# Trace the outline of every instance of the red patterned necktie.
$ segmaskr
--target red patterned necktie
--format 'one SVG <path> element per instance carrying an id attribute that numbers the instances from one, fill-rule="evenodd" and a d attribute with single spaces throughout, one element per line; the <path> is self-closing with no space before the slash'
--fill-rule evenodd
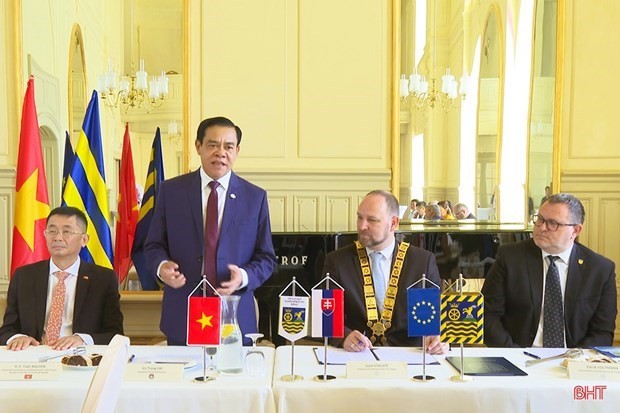
<path id="1" fill-rule="evenodd" d="M 62 321 L 66 291 L 65 280 L 69 274 L 64 271 L 59 271 L 54 274 L 58 279 L 58 281 L 52 292 L 52 298 L 48 320 L 45 343 L 43 344 L 51 344 L 57 341 L 59 337 Z"/>
<path id="2" fill-rule="evenodd" d="M 218 196 L 217 189 L 220 184 L 216 181 L 212 181 L 208 184 L 211 189 L 207 203 L 204 236 L 204 262 L 203 273 L 206 274 L 208 280 L 214 288 L 218 288 L 216 273 L 217 246 L 218 238 Z"/>

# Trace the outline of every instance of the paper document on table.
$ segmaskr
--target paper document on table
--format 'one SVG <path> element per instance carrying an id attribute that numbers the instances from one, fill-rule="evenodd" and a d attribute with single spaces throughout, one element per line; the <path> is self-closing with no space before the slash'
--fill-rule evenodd
<path id="1" fill-rule="evenodd" d="M 567 349 L 563 348 L 544 348 L 539 347 L 535 348 L 525 348 L 523 353 L 534 358 L 538 359 L 552 357 L 560 355 L 565 353 Z"/>
<path id="2" fill-rule="evenodd" d="M 327 347 L 327 365 L 346 365 L 347 362 L 354 361 L 377 361 L 376 357 L 369 349 L 362 352 L 348 352 L 342 349 L 331 347 Z M 323 347 L 315 347 L 313 350 L 318 363 L 323 365 L 325 360 L 325 351 Z"/>
<path id="3" fill-rule="evenodd" d="M 423 365 L 423 354 L 421 349 L 401 347 L 377 347 L 372 350 L 379 361 L 403 361 L 410 365 Z M 426 365 L 436 364 L 440 364 L 432 355 L 427 353 L 426 356 Z"/>

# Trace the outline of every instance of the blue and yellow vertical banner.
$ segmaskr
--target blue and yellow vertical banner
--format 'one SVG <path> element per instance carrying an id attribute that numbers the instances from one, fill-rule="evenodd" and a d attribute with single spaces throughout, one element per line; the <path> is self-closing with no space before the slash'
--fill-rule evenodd
<path id="1" fill-rule="evenodd" d="M 484 324 L 484 300 L 482 293 L 445 293 L 441 295 L 441 331 L 440 338 L 442 342 L 465 344 L 481 344 L 485 341 L 483 340 Z"/>
<path id="2" fill-rule="evenodd" d="M 152 144 L 151 153 L 145 185 L 144 193 L 139 211 L 139 215 L 135 233 L 134 242 L 132 249 L 132 259 L 140 280 L 142 290 L 156 290 L 160 289 L 157 276 L 148 266 L 144 254 L 144 243 L 149 230 L 157 200 L 157 194 L 161 183 L 164 179 L 164 170 L 162 149 L 160 128 L 158 127 Z"/>
<path id="3" fill-rule="evenodd" d="M 89 236 L 89 241 L 79 254 L 84 261 L 94 263 L 109 268 L 113 268 L 113 251 L 110 225 L 108 221 L 110 214 L 108 203 L 102 147 L 102 139 L 97 91 L 94 91 L 87 109 L 75 152 L 75 156 L 63 195 L 63 201 L 66 205 L 75 207 L 83 211 L 86 215 L 88 223 L 87 232 Z"/>

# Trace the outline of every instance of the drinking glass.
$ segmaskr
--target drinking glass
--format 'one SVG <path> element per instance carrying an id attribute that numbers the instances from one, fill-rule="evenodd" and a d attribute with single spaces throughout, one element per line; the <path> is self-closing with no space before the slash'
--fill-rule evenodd
<path id="1" fill-rule="evenodd" d="M 252 340 L 252 346 L 246 353 L 244 362 L 246 373 L 250 376 L 257 377 L 262 377 L 265 373 L 265 356 L 263 352 L 257 348 L 257 343 L 258 339 L 262 338 L 264 335 L 260 333 L 249 333 L 244 336 Z"/>
<path id="2" fill-rule="evenodd" d="M 209 346 L 211 347 L 206 347 L 206 352 L 209 357 L 209 363 L 206 369 L 208 373 L 212 373 L 217 372 L 217 368 L 215 363 L 214 362 L 214 356 L 216 355 L 217 351 L 217 346 L 212 346 L 214 347 Z"/>

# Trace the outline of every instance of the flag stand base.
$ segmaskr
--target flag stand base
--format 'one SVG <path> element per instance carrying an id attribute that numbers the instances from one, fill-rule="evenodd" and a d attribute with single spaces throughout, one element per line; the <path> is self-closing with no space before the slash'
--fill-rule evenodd
<path id="1" fill-rule="evenodd" d="M 434 376 L 426 375 L 417 375 L 412 377 L 412 380 L 419 382 L 428 382 L 436 380 Z"/>
<path id="2" fill-rule="evenodd" d="M 461 375 L 454 375 L 456 376 L 451 376 L 450 379 L 451 381 L 460 382 L 469 382 L 473 381 L 473 377 L 469 376 Z"/>
<path id="3" fill-rule="evenodd" d="M 316 381 L 322 382 L 334 380 L 336 379 L 336 376 L 323 374 L 321 375 L 314 376 L 313 380 Z"/>
<path id="4" fill-rule="evenodd" d="M 199 376 L 201 377 L 196 377 L 192 380 L 195 382 L 200 383 L 204 383 L 215 380 L 215 377 L 207 376 Z"/>
<path id="5" fill-rule="evenodd" d="M 286 382 L 291 382 L 303 380 L 303 376 L 297 375 L 285 375 L 281 377 L 280 380 Z"/>

